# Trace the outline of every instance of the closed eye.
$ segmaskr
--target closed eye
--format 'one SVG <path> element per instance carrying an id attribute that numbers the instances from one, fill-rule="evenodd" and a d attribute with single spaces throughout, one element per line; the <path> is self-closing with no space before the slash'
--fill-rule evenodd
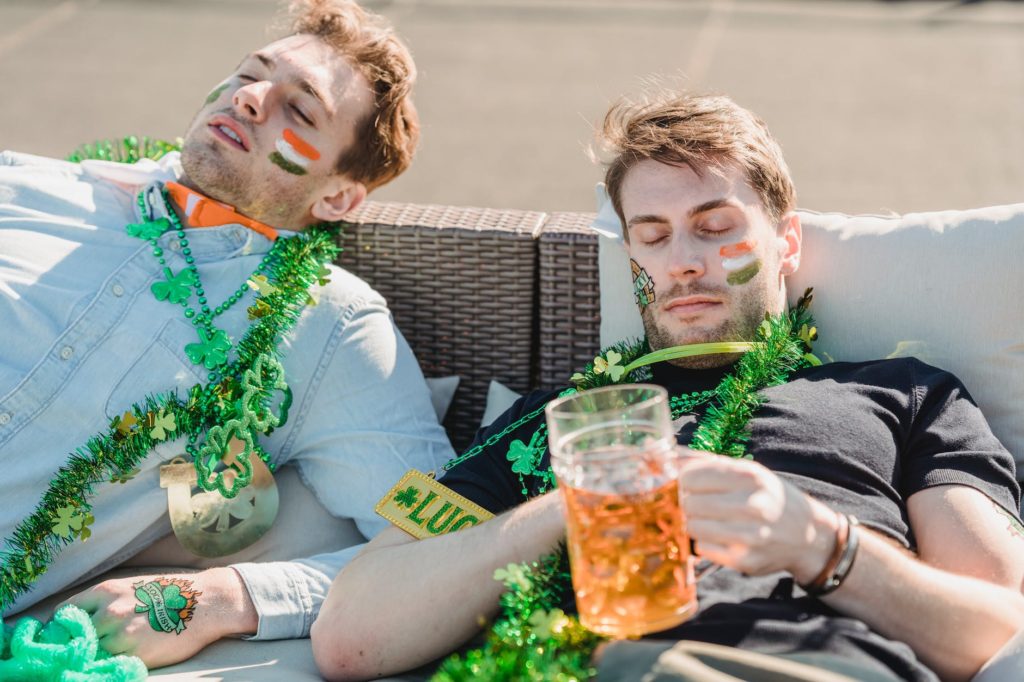
<path id="1" fill-rule="evenodd" d="M 243 74 L 239 74 L 238 76 L 239 80 L 241 80 L 249 82 L 255 82 L 257 79 L 254 77 L 249 75 Z"/>
<path id="2" fill-rule="evenodd" d="M 298 118 L 307 125 L 313 126 L 313 122 L 311 118 L 304 113 L 299 107 L 292 105 L 291 108 Z"/>

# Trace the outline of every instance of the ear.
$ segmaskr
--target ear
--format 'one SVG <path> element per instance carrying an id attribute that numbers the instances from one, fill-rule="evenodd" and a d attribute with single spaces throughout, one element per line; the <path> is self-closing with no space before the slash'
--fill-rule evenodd
<path id="1" fill-rule="evenodd" d="M 354 210 L 363 202 L 367 195 L 367 190 L 364 184 L 350 180 L 342 176 L 338 176 L 325 189 L 311 207 L 310 212 L 316 220 L 324 222 L 335 222 L 340 220 L 348 213 Z"/>
<path id="2" fill-rule="evenodd" d="M 787 276 L 794 274 L 799 269 L 802 245 L 802 228 L 799 217 L 795 212 L 791 212 L 782 217 L 777 229 L 777 241 L 780 252 L 780 275 Z"/>

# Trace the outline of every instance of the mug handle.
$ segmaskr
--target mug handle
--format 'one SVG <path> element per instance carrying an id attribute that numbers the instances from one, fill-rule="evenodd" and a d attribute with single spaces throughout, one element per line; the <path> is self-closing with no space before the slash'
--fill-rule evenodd
<path id="1" fill-rule="evenodd" d="M 689 543 L 690 554 L 696 561 L 694 568 L 694 577 L 695 581 L 701 579 L 718 571 L 722 566 L 700 556 L 696 553 L 694 540 L 690 538 Z"/>

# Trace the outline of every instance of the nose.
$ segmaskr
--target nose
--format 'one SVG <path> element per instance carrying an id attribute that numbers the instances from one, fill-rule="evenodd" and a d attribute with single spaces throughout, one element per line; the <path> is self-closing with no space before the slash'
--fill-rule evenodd
<path id="1" fill-rule="evenodd" d="M 702 251 L 689 239 L 685 237 L 676 237 L 670 247 L 670 259 L 668 271 L 669 276 L 677 280 L 697 279 L 703 276 L 706 270 L 705 257 Z"/>
<path id="2" fill-rule="evenodd" d="M 245 84 L 236 91 L 232 100 L 233 106 L 236 112 L 240 117 L 250 119 L 258 124 L 265 120 L 267 111 L 266 102 L 271 86 L 268 81 L 257 81 L 252 83 Z"/>

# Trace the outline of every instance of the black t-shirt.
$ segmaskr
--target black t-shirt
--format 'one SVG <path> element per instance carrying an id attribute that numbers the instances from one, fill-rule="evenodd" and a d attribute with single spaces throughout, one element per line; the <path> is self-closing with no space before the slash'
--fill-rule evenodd
<path id="1" fill-rule="evenodd" d="M 1012 457 L 995 438 L 966 388 L 952 375 L 911 358 L 859 363 L 834 363 L 795 372 L 788 383 L 762 390 L 765 401 L 749 424 L 748 453 L 779 476 L 838 511 L 854 515 L 863 523 L 913 550 L 915 544 L 904 503 L 912 494 L 929 487 L 952 484 L 974 487 L 1016 517 L 1020 496 Z M 699 611 L 696 616 L 680 626 L 652 637 L 705 641 L 766 653 L 826 652 L 910 680 L 937 680 L 904 643 L 883 638 L 858 620 L 842 616 L 819 600 L 807 596 L 786 572 L 752 578 L 724 568 L 698 582 Z M 496 514 L 523 503 L 522 484 L 505 457 L 511 439 L 528 440 L 544 418 L 542 413 L 482 452 L 456 466 L 443 479 L 444 484 Z M 707 370 L 685 370 L 663 363 L 655 366 L 652 379 L 675 395 L 713 388 L 730 368 Z M 519 400 L 511 409 L 477 435 L 474 447 L 552 399 L 558 392 L 535 392 Z M 677 420 L 679 443 L 688 445 L 702 412 Z"/>

